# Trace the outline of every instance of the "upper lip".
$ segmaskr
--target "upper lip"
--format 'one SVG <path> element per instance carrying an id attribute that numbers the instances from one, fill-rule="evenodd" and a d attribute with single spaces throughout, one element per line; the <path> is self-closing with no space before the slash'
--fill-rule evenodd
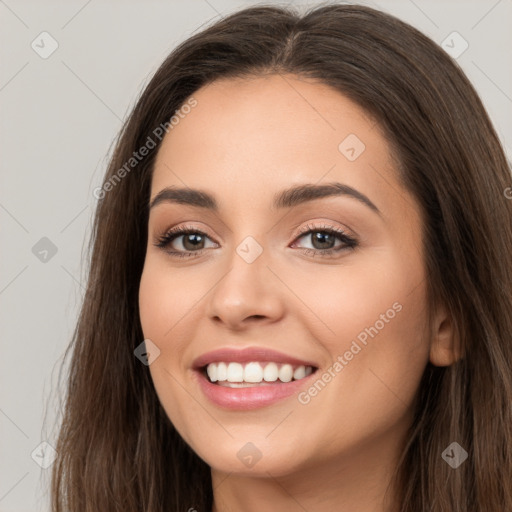
<path id="1" fill-rule="evenodd" d="M 303 360 L 294 357 L 265 347 L 250 347 L 242 349 L 227 348 L 227 347 L 204 353 L 193 361 L 193 368 L 198 370 L 214 362 L 236 362 L 240 363 L 257 362 L 273 362 L 293 365 L 298 366 L 302 365 L 307 366 L 317 367 L 316 363 L 311 361 Z"/>

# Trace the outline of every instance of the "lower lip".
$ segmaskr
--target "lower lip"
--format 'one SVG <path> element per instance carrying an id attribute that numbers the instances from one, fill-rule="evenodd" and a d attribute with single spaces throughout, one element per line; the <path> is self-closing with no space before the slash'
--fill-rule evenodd
<path id="1" fill-rule="evenodd" d="M 307 384 L 316 372 L 302 379 L 286 383 L 263 385 L 257 385 L 253 387 L 236 388 L 232 388 L 211 383 L 205 375 L 200 371 L 195 371 L 199 384 L 203 392 L 210 401 L 219 406 L 224 408 L 242 410 L 247 410 L 254 409 L 270 405 L 294 395 L 296 393 Z"/>

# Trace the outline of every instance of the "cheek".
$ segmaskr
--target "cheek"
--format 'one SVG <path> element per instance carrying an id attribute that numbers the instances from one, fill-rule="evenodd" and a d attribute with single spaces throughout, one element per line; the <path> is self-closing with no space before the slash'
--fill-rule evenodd
<path id="1" fill-rule="evenodd" d="M 166 280 L 164 276 L 160 276 L 151 267 L 146 264 L 142 274 L 139 291 L 139 303 L 140 319 L 144 337 L 153 340 L 162 349 L 160 345 L 166 331 L 170 329 L 172 325 L 172 318 L 170 314 L 164 315 L 165 311 L 170 312 L 175 311 L 176 301 L 172 300 L 173 295 L 164 293 Z"/>
<path id="2" fill-rule="evenodd" d="M 303 294 L 308 289 L 317 316 L 322 322 L 313 319 L 308 328 L 321 343 L 331 359 L 331 364 L 319 376 L 318 384 L 309 388 L 302 397 L 302 402 L 310 415 L 319 419 L 319 428 L 327 430 L 340 439 L 353 439 L 363 434 L 370 436 L 395 424 L 409 412 L 428 358 L 428 344 L 425 335 L 425 293 L 423 271 L 418 261 L 407 263 L 390 251 L 380 253 L 378 258 L 373 257 L 350 268 L 336 269 L 324 279 L 325 286 L 321 287 L 318 278 L 305 283 Z"/>
<path id="3" fill-rule="evenodd" d="M 202 290 L 198 288 L 196 292 L 197 284 L 192 275 L 185 272 L 179 272 L 169 268 L 155 257 L 148 257 L 145 264 L 141 278 L 139 290 L 139 302 L 140 320 L 145 338 L 154 339 L 159 344 L 175 343 L 175 335 L 182 326 L 181 319 L 189 321 L 189 316 L 193 317 Z"/>
<path id="4" fill-rule="evenodd" d="M 167 415 L 185 440 L 190 443 L 185 421 L 187 405 L 190 401 L 190 397 L 184 392 L 180 383 L 183 379 L 180 368 L 181 354 L 186 342 L 186 337 L 182 331 L 187 319 L 193 314 L 194 310 L 193 304 L 197 302 L 196 294 L 191 286 L 191 282 L 181 277 L 179 272 L 173 272 L 155 258 L 147 257 L 139 285 L 139 304 L 140 318 L 144 339 L 148 338 L 156 344 L 160 350 L 160 354 L 149 366 L 150 374 L 159 400 Z"/>
<path id="5" fill-rule="evenodd" d="M 402 347 L 406 353 L 411 347 L 411 343 L 423 333 L 422 321 L 426 312 L 424 297 L 424 274 L 420 262 L 411 258 L 407 261 L 393 248 L 381 248 L 355 255 L 342 265 L 322 266 L 315 272 L 295 271 L 294 292 L 308 307 L 307 317 L 311 319 L 308 326 L 315 334 L 315 339 L 322 341 L 332 358 L 350 349 L 352 340 L 358 340 L 362 346 L 369 346 L 371 339 L 388 339 L 389 349 Z M 300 272 L 300 280 L 296 277 Z"/>

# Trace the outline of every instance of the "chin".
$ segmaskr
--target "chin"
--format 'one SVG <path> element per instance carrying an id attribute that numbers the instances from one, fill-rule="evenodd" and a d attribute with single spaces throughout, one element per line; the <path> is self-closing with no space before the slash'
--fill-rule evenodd
<path id="1" fill-rule="evenodd" d="M 307 462 L 308 458 L 305 452 L 297 450 L 297 443 L 291 442 L 284 442 L 278 438 L 274 443 L 267 438 L 268 432 L 259 436 L 250 437 L 246 436 L 244 440 L 230 439 L 222 443 L 215 443 L 216 448 L 212 451 L 212 444 L 201 449 L 198 447 L 193 449 L 213 470 L 224 473 L 230 473 L 243 476 L 262 477 L 269 477 L 269 473 L 272 477 L 285 476 L 298 470 Z"/>

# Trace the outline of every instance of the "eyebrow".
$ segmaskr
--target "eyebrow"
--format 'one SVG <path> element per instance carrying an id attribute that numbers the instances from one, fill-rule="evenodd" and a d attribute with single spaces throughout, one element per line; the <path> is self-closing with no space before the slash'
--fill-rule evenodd
<path id="1" fill-rule="evenodd" d="M 344 196 L 353 198 L 370 208 L 374 212 L 381 216 L 382 214 L 375 204 L 365 195 L 357 190 L 347 185 L 337 182 L 333 182 L 323 185 L 305 184 L 292 187 L 281 191 L 274 196 L 273 203 L 273 208 L 278 209 L 289 208 L 313 200 L 327 197 L 338 196 Z M 151 209 L 161 203 L 168 202 L 193 206 L 219 212 L 218 203 L 213 195 L 201 190 L 188 188 L 165 187 L 157 194 L 150 203 L 149 208 Z"/>

